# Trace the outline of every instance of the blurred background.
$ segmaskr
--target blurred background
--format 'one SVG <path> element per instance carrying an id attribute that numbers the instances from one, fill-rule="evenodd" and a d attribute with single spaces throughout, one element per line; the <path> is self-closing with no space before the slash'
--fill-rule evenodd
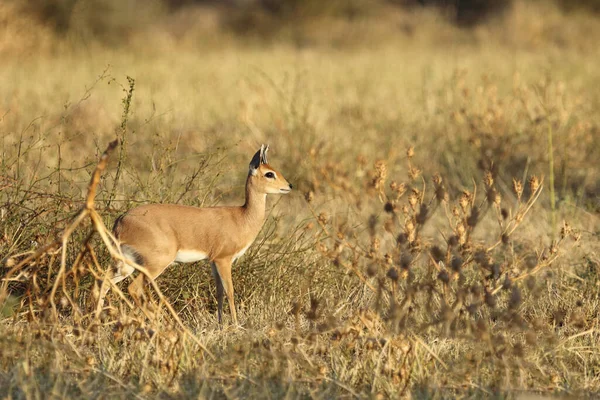
<path id="1" fill-rule="evenodd" d="M 594 0 L 25 0 L 0 2 L 0 112 L 5 160 L 24 160 L 18 148 L 46 151 L 39 168 L 73 167 L 64 173 L 61 190 L 83 190 L 90 171 L 76 167 L 91 164 L 110 139 L 128 132 L 128 147 L 137 151 L 124 162 L 131 171 L 162 171 L 161 165 L 169 165 L 172 185 L 182 184 L 195 167 L 194 155 L 218 148 L 228 151 L 220 168 L 237 170 L 263 141 L 272 143 L 273 157 L 302 191 L 325 192 L 332 189 L 317 182 L 323 166 L 307 163 L 307 153 L 350 170 L 359 158 L 368 165 L 381 158 L 389 164 L 392 177 L 405 173 L 405 148 L 416 147 L 415 162 L 424 164 L 426 177 L 440 172 L 459 191 L 490 168 L 510 186 L 511 179 L 533 173 L 543 176 L 555 175 L 557 203 L 598 211 L 600 148 L 597 144 L 600 102 L 599 85 L 600 1 Z M 244 174 L 227 173 L 217 185 L 236 195 L 243 184 Z M 127 75 L 136 81 L 125 130 L 123 130 L 123 97 L 129 86 Z M 166 188 L 161 201 L 175 200 Z M 138 181 L 130 187 L 147 187 Z M 129 198 L 124 187 L 121 198 Z"/>
<path id="2" fill-rule="evenodd" d="M 39 50 L 46 48 L 52 38 L 68 41 L 72 45 L 83 45 L 98 41 L 107 46 L 124 46 L 137 39 L 158 36 L 170 44 L 188 42 L 204 44 L 227 40 L 261 41 L 268 43 L 284 41 L 299 46 L 330 45 L 336 47 L 385 41 L 397 36 L 418 37 L 435 27 L 426 23 L 435 21 L 443 29 L 448 25 L 462 28 L 464 35 L 476 35 L 479 26 L 493 24 L 505 24 L 520 31 L 505 30 L 506 40 L 520 41 L 523 46 L 549 41 L 559 45 L 569 45 L 575 27 L 563 24 L 558 15 L 565 15 L 571 19 L 581 19 L 583 14 L 594 19 L 600 12 L 600 2 L 595 0 L 301 0 L 34 0 L 5 0 L 0 7 L 0 14 L 3 30 L 0 52 L 29 48 Z M 591 28 L 595 21 L 587 21 L 580 29 Z M 446 31 L 442 30 L 434 35 L 440 37 Z"/>

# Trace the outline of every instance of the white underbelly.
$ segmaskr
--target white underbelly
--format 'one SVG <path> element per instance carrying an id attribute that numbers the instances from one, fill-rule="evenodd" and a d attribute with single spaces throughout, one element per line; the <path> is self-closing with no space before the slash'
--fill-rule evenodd
<path id="1" fill-rule="evenodd" d="M 250 243 L 240 251 L 234 255 L 232 261 L 234 261 L 243 255 L 248 249 L 252 243 Z"/>
<path id="2" fill-rule="evenodd" d="M 175 262 L 187 263 L 199 261 L 207 258 L 209 256 L 205 253 L 200 251 L 192 250 L 179 250 L 176 255 Z"/>

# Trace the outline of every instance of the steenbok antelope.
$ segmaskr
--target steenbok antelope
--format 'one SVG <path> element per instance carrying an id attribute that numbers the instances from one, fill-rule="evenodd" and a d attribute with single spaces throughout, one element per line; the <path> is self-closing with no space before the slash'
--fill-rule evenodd
<path id="1" fill-rule="evenodd" d="M 119 241 L 124 257 L 146 268 L 151 278 L 155 279 L 170 265 L 175 262 L 187 263 L 207 259 L 211 262 L 213 275 L 217 286 L 218 320 L 220 325 L 222 320 L 223 293 L 227 296 L 233 323 L 237 326 L 237 320 L 234 302 L 234 291 L 231 273 L 233 262 L 245 253 L 257 236 L 264 222 L 267 194 L 285 194 L 291 191 L 292 185 L 277 171 L 267 163 L 267 154 L 268 148 L 263 145 L 251 160 L 245 188 L 245 204 L 241 206 L 200 208 L 180 205 L 158 204 L 144 205 L 130 210 L 116 220 L 113 230 L 115 236 Z M 123 262 L 118 262 L 115 272 L 110 279 L 114 283 L 118 283 L 133 273 L 135 269 Z M 129 286 L 128 291 L 135 299 L 139 299 L 142 293 L 145 276 L 140 273 Z M 103 300 L 110 286 L 105 283 L 101 290 L 98 310 L 102 309 Z"/>

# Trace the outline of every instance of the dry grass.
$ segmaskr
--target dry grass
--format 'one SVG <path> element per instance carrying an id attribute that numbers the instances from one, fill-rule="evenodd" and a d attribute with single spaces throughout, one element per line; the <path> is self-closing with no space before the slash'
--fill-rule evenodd
<path id="1" fill-rule="evenodd" d="M 66 38 L 50 38 L 35 52 L 21 52 L 17 42 L 3 40 L 1 67 L 0 259 L 4 259 L 0 345 L 0 389 L 12 398 L 67 397 L 103 398 L 198 397 L 511 397 L 532 393 L 582 396 L 600 392 L 599 307 L 600 263 L 598 242 L 600 173 L 598 68 L 597 22 L 584 15 L 566 17 L 550 6 L 519 2 L 506 19 L 468 31 L 459 30 L 427 13 L 390 13 L 387 25 L 361 21 L 364 32 L 344 20 L 302 28 L 269 45 L 221 33 L 198 45 L 204 26 L 174 36 L 170 26 L 135 36 L 113 49 L 94 43 L 76 47 Z M 272 161 L 298 189 L 292 196 L 271 199 L 268 219 L 259 238 L 233 270 L 241 329 L 216 326 L 213 280 L 205 263 L 171 267 L 150 290 L 156 302 L 141 311 L 117 290 L 109 295 L 110 310 L 95 318 L 91 308 L 105 269 L 112 264 L 110 240 L 100 236 L 121 212 L 140 202 L 173 202 L 200 206 L 240 203 L 248 159 L 261 142 L 272 144 Z M 91 175 L 103 150 L 117 136 L 123 145 L 115 148 L 99 183 L 93 208 L 85 200 Z M 85 217 L 61 247 L 64 231 L 84 209 Z M 548 133 L 552 134 L 554 171 L 549 171 Z M 554 176 L 554 209 L 548 185 Z M 168 310 L 163 294 L 183 324 Z"/>

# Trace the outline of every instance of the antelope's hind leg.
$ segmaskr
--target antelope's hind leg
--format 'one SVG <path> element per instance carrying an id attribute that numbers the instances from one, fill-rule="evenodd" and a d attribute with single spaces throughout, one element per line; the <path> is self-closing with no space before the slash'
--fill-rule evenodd
<path id="1" fill-rule="evenodd" d="M 130 276 L 135 270 L 135 268 L 127 264 L 119 260 L 113 272 L 109 274 L 109 279 L 112 284 L 116 284 L 120 282 Z M 100 293 L 97 304 L 96 309 L 96 316 L 98 317 L 102 311 L 104 304 L 104 300 L 106 296 L 112 285 L 107 282 L 108 281 L 103 281 L 100 289 Z"/>
<path id="2" fill-rule="evenodd" d="M 139 272 L 127 289 L 129 293 L 138 306 L 150 305 L 144 291 L 145 285 L 148 281 L 148 279 L 155 280 L 168 266 L 172 264 L 175 258 L 176 252 L 166 250 L 161 251 L 155 251 L 150 257 L 146 257 L 147 252 L 144 255 L 143 264 L 139 264 L 144 267 L 149 276 L 147 276 L 141 272 Z"/>

